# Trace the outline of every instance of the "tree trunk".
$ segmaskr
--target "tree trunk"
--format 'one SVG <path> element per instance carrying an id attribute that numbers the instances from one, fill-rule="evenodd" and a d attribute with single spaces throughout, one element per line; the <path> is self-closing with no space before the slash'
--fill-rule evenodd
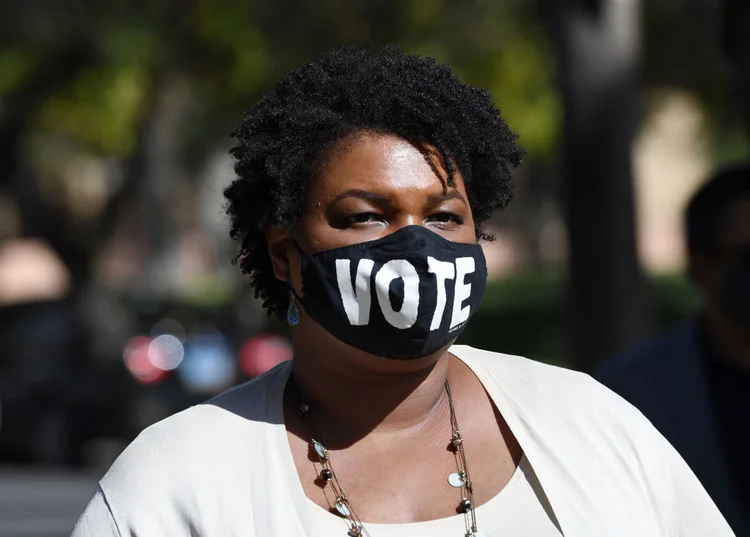
<path id="1" fill-rule="evenodd" d="M 568 304 L 570 364 L 582 370 L 592 370 L 597 362 L 647 336 L 651 327 L 647 288 L 642 270 L 638 261 L 631 156 L 631 148 L 638 119 L 639 12 L 638 0 L 546 0 L 545 5 L 558 61 L 558 77 L 564 104 L 563 160 L 562 169 L 562 202 L 567 226 L 569 247 Z"/>
<path id="2" fill-rule="evenodd" d="M 142 153 L 138 173 L 142 176 L 138 186 L 137 202 L 145 248 L 145 264 L 144 291 L 155 297 L 169 290 L 169 276 L 167 266 L 171 249 L 177 241 L 177 231 L 175 221 L 178 187 L 185 178 L 179 162 L 179 148 L 184 128 L 184 119 L 190 96 L 188 86 L 177 77 L 163 74 L 154 88 L 153 105 L 149 118 L 148 127 L 144 133 Z"/>

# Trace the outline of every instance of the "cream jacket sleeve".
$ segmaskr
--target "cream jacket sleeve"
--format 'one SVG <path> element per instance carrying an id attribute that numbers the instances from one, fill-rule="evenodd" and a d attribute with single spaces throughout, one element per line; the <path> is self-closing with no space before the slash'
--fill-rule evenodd
<path id="1" fill-rule="evenodd" d="M 79 519 L 72 533 L 72 537 L 121 537 L 112 513 L 101 488 L 99 487 L 84 512 Z"/>
<path id="2" fill-rule="evenodd" d="M 666 500 L 671 501 L 673 517 L 671 524 L 672 532 L 670 537 L 734 536 L 733 532 L 724 518 L 695 475 L 675 449 L 662 436 L 661 438 L 665 461 L 665 470 L 671 478 L 671 497 Z"/>

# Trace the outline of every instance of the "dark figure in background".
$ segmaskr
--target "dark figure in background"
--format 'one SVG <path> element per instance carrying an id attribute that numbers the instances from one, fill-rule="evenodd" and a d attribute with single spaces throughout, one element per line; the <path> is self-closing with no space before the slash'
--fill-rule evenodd
<path id="1" fill-rule="evenodd" d="M 703 306 L 696 316 L 673 332 L 639 347 L 605 364 L 596 375 L 598 379 L 638 407 L 678 450 L 702 482 L 738 535 L 750 536 L 750 164 L 726 169 L 716 175 L 695 194 L 688 206 L 685 219 L 690 275 L 700 292 Z"/>

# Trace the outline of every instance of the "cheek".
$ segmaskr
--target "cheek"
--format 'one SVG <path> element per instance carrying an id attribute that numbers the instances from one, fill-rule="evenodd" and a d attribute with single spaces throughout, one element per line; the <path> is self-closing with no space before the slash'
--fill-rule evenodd
<path id="1" fill-rule="evenodd" d="M 478 242 L 477 229 L 473 219 L 470 215 L 469 217 L 465 219 L 463 228 L 465 233 L 467 237 L 467 242 Z"/>
<path id="2" fill-rule="evenodd" d="M 467 225 L 462 228 L 460 233 L 450 239 L 457 242 L 470 244 L 478 242 L 477 237 L 476 231 L 473 225 Z"/>

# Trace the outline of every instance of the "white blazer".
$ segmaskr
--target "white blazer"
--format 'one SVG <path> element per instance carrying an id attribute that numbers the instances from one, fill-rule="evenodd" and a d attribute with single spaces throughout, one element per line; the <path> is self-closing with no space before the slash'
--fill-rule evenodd
<path id="1" fill-rule="evenodd" d="M 475 372 L 519 442 L 548 499 L 564 537 L 733 537 L 732 531 L 685 462 L 639 411 L 589 376 L 525 359 L 456 345 L 450 351 Z M 97 492 L 76 526 L 73 537 L 265 537 L 269 536 L 304 537 L 310 520 L 309 506 L 292 461 L 283 420 L 282 395 L 292 367 L 286 362 L 258 378 L 149 427 L 123 453 L 101 481 Z"/>

